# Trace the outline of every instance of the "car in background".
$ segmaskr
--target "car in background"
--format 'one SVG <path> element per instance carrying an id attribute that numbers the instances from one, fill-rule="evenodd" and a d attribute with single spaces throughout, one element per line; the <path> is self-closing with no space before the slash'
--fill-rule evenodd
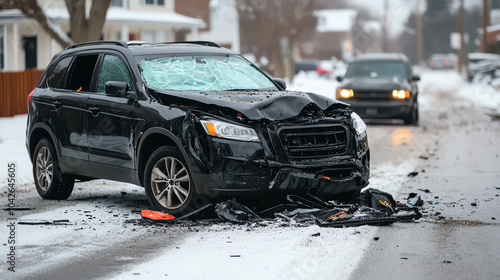
<path id="1" fill-rule="evenodd" d="M 350 104 L 352 109 L 359 114 L 362 118 L 379 119 L 401 119 L 407 124 L 417 124 L 419 119 L 418 96 L 418 87 L 416 82 L 420 80 L 420 76 L 412 74 L 412 69 L 408 60 L 403 54 L 368 54 L 359 57 L 349 62 L 347 71 L 345 77 L 336 78 L 340 83 L 336 91 L 336 99 Z"/>
<path id="2" fill-rule="evenodd" d="M 429 58 L 428 63 L 429 67 L 433 69 L 454 69 L 456 65 L 457 59 L 456 55 L 454 54 L 434 54 Z"/>
<path id="3" fill-rule="evenodd" d="M 106 179 L 142 185 L 153 208 L 174 215 L 182 214 L 206 205 L 212 198 L 243 197 L 257 194 L 274 198 L 292 193 L 303 194 L 325 200 L 351 198 L 368 185 L 370 156 L 365 122 L 346 105 L 332 98 L 312 93 L 287 91 L 284 80 L 271 78 L 242 56 L 211 42 L 200 41 L 151 44 L 113 41 L 100 41 L 77 44 L 54 56 L 37 85 L 28 97 L 29 110 L 26 134 L 26 146 L 31 159 L 36 189 L 42 198 L 62 200 L 70 196 L 76 180 Z"/>
<path id="4" fill-rule="evenodd" d="M 300 72 L 311 73 L 317 73 L 319 76 L 327 78 L 331 78 L 333 74 L 333 70 L 334 64 L 329 61 L 323 61 L 308 59 L 304 59 L 306 60 L 301 60 L 295 61 L 294 65 L 295 69 L 295 74 L 302 73 Z"/>
<path id="5" fill-rule="evenodd" d="M 468 53 L 467 56 L 467 77 L 469 81 L 473 80 L 475 75 L 479 72 L 484 72 L 484 70 L 488 68 L 488 64 L 492 64 L 496 61 L 500 61 L 500 55 L 496 54 L 484 53 Z"/>

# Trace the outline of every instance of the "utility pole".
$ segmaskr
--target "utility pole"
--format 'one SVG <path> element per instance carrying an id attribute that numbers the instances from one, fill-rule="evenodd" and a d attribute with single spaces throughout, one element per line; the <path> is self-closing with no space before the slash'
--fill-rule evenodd
<path id="1" fill-rule="evenodd" d="M 488 51 L 487 35 L 488 17 L 489 19 L 488 10 L 488 2 L 487 0 L 483 0 L 483 12 L 482 31 L 482 51 L 485 53 L 489 52 Z"/>
<path id="2" fill-rule="evenodd" d="M 387 31 L 388 5 L 388 0 L 384 0 L 384 3 L 383 21 L 382 36 L 383 34 L 382 43 L 382 51 L 384 52 L 388 52 L 388 48 L 387 39 L 388 36 Z"/>
<path id="3" fill-rule="evenodd" d="M 460 0 L 460 47 L 458 61 L 459 69 L 458 67 L 458 72 L 462 74 L 463 67 L 465 63 L 465 44 L 464 40 L 465 26 L 465 17 L 464 0 Z"/>
<path id="4" fill-rule="evenodd" d="M 417 0 L 416 12 L 416 16 L 417 38 L 417 61 L 419 66 L 422 66 L 423 58 L 423 50 L 422 31 L 421 13 L 420 10 L 420 0 Z"/>

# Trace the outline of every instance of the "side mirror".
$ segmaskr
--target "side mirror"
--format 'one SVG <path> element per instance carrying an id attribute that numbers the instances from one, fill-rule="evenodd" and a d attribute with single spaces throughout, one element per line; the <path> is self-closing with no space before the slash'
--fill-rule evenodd
<path id="1" fill-rule="evenodd" d="M 277 84 L 284 90 L 285 90 L 287 86 L 285 81 L 282 79 L 278 78 L 274 78 L 273 81 Z"/>
<path id="2" fill-rule="evenodd" d="M 109 81 L 105 83 L 105 91 L 107 96 L 116 97 L 132 98 L 136 98 L 137 96 L 135 92 L 130 92 L 127 83 L 123 82 L 115 81 Z"/>
<path id="3" fill-rule="evenodd" d="M 339 82 L 342 82 L 343 81 L 343 77 L 341 76 L 336 76 L 336 80 Z"/>
<path id="4" fill-rule="evenodd" d="M 411 81 L 420 81 L 420 76 L 418 75 L 414 75 L 411 77 Z"/>

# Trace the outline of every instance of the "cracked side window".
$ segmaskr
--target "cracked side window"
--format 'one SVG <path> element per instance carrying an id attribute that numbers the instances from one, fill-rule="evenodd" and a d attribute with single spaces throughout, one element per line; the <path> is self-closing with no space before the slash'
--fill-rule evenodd
<path id="1" fill-rule="evenodd" d="M 237 56 L 178 56 L 176 57 L 166 57 L 150 59 L 146 59 L 140 62 L 143 77 L 148 87 L 161 90 L 210 91 L 217 91 L 243 89 L 255 90 L 264 89 L 277 89 L 269 78 L 264 75 L 251 64 L 245 60 Z"/>
<path id="2" fill-rule="evenodd" d="M 127 67 L 124 61 L 120 58 L 114 55 L 105 55 L 98 78 L 97 89 L 97 93 L 101 94 L 105 94 L 105 83 L 109 81 L 115 81 L 124 82 L 128 84 L 129 89 L 132 89 L 131 84 L 132 86 L 130 75 Z"/>

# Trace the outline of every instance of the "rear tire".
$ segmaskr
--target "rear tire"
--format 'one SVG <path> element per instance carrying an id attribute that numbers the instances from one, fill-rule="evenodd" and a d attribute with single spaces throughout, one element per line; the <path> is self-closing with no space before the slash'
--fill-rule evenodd
<path id="1" fill-rule="evenodd" d="M 155 209 L 175 216 L 184 214 L 196 209 L 192 202 L 197 195 L 186 163 L 180 151 L 176 148 L 168 146 L 163 146 L 154 151 L 149 158 L 146 164 L 143 183 L 149 202 Z"/>
<path id="2" fill-rule="evenodd" d="M 58 200 L 65 200 L 71 195 L 74 185 L 74 178 L 63 174 L 60 168 L 57 155 L 53 145 L 49 140 L 44 138 L 39 141 L 34 151 L 33 157 L 33 174 L 36 188 L 38 193 L 43 199 Z"/>

